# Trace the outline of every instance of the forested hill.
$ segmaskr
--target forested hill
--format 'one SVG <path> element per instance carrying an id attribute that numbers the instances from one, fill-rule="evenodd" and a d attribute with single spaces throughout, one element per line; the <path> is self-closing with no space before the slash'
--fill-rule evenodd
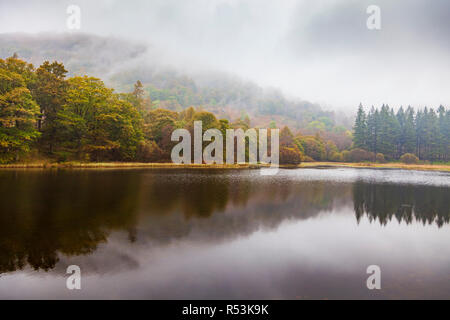
<path id="1" fill-rule="evenodd" d="M 247 116 L 251 117 L 253 126 L 268 126 L 274 123 L 278 126 L 287 125 L 294 129 L 302 129 L 311 133 L 315 131 L 343 132 L 342 124 L 349 130 L 352 123 L 344 118 L 337 122 L 334 113 L 325 111 L 318 105 L 306 101 L 287 99 L 279 90 L 262 88 L 254 83 L 242 80 L 234 76 L 215 72 L 189 74 L 160 64 L 157 50 L 151 47 L 126 41 L 121 39 L 82 34 L 66 34 L 62 35 L 48 34 L 31 35 L 21 34 L 0 34 L 0 58 L 5 58 L 17 53 L 19 57 L 38 65 L 46 60 L 63 62 L 72 75 L 90 74 L 104 79 L 106 83 L 120 92 L 130 92 L 138 79 L 143 83 L 146 92 L 154 106 L 176 111 L 180 111 L 191 106 L 201 107 L 218 115 L 233 121 L 239 118 L 243 119 Z"/>
<path id="2" fill-rule="evenodd" d="M 6 58 L 16 53 L 22 58 L 35 65 L 39 65 L 46 61 L 61 61 L 70 70 L 68 76 L 84 74 L 88 74 L 99 77 L 105 77 L 112 73 L 117 69 L 119 65 L 124 66 L 128 63 L 132 63 L 148 51 L 147 47 L 122 40 L 114 38 L 106 38 L 92 35 L 76 34 L 69 34 L 59 35 L 46 33 L 37 35 L 21 34 L 13 33 L 15 34 L 0 34 L 0 58 Z"/>

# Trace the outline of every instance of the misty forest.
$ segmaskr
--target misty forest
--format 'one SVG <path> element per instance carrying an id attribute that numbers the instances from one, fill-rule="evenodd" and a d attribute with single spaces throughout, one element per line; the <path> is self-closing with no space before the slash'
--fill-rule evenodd
<path id="1" fill-rule="evenodd" d="M 178 112 L 165 103 L 166 109 L 161 107 L 160 100 L 156 103 L 151 99 L 161 99 L 162 93 L 156 94 L 151 87 L 149 95 L 139 79 L 130 93 L 117 93 L 106 87 L 100 79 L 87 76 L 66 77 L 68 72 L 62 63 L 45 61 L 38 69 L 15 56 L 0 61 L 0 161 L 4 163 L 46 157 L 60 161 L 78 160 L 87 161 L 120 161 L 169 162 L 172 148 L 171 133 L 179 127 L 193 131 L 193 121 L 202 121 L 204 130 L 215 128 L 221 130 L 224 136 L 227 129 L 234 128 L 250 129 L 252 121 L 246 113 L 233 121 L 218 118 L 201 107 L 190 107 Z M 311 121 L 306 128 L 317 128 L 315 135 L 303 135 L 300 131 L 296 133 L 286 126 L 280 131 L 280 164 L 297 164 L 302 161 L 372 161 L 401 160 L 408 163 L 420 160 L 448 161 L 449 153 L 450 112 L 441 105 L 436 113 L 433 109 L 415 111 L 410 106 L 406 111 L 401 107 L 396 114 L 386 104 L 380 110 L 372 108 L 367 117 L 361 105 L 358 110 L 353 135 L 349 134 L 346 130 L 331 126 L 332 120 L 326 117 Z M 349 144 L 341 143 L 352 135 L 353 143 Z M 268 124 L 271 129 L 277 128 L 274 120 Z"/>
<path id="2" fill-rule="evenodd" d="M 397 112 L 387 105 L 366 111 L 361 104 L 354 120 L 338 113 L 323 111 L 319 105 L 304 101 L 290 100 L 274 89 L 263 89 L 254 84 L 223 74 L 201 74 L 194 77 L 166 68 L 144 65 L 139 68 L 134 65 L 113 69 L 118 59 L 136 60 L 147 49 L 117 40 L 88 36 L 24 38 L 3 36 L 0 40 L 2 45 L 1 56 L 12 54 L 9 58 L 0 60 L 0 163 L 28 162 L 45 160 L 61 162 L 71 161 L 104 162 L 110 161 L 137 162 L 170 162 L 170 154 L 175 143 L 171 141 L 171 133 L 179 127 L 193 131 L 193 121 L 202 121 L 204 131 L 215 127 L 225 133 L 225 129 L 280 128 L 280 164 L 291 164 L 313 161 L 354 162 L 377 162 L 398 161 L 415 164 L 420 161 L 448 162 L 450 149 L 450 111 L 443 107 L 417 109 L 400 107 Z M 92 55 L 94 51 L 110 53 L 101 57 Z M 113 54 L 117 45 L 126 49 Z M 56 58 L 53 62 L 45 61 L 44 56 Z M 30 62 L 38 62 L 41 66 L 35 67 Z M 67 61 L 67 65 L 55 60 Z M 97 75 L 92 78 L 85 73 Z"/>
<path id="3" fill-rule="evenodd" d="M 65 2 L 53 0 L 0 1 L 0 300 L 133 300 L 154 300 L 152 310 L 173 319 L 187 316 L 180 304 L 203 304 L 205 310 L 215 309 L 208 316 L 256 314 L 256 304 L 217 304 L 213 301 L 260 301 L 274 318 L 281 316 L 271 302 L 286 300 L 294 302 L 291 314 L 298 314 L 297 302 L 315 300 L 450 299 L 450 97 L 449 59 L 450 1 L 398 0 L 319 1 L 217 0 L 134 0 L 132 4 L 115 0 Z M 164 300 L 177 301 L 178 307 L 170 308 Z M 207 315 L 188 310 L 191 316 Z"/>

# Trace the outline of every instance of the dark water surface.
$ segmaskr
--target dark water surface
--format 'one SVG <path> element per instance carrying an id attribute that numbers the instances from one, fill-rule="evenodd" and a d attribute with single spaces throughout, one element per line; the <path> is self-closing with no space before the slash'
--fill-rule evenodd
<path id="1" fill-rule="evenodd" d="M 158 170 L 128 169 L 124 170 L 72 170 L 0 171 L 0 299 L 51 298 L 66 299 L 81 298 L 210 299 L 234 299 L 439 298 L 450 299 L 450 173 L 391 170 L 357 169 L 311 169 L 281 170 L 277 176 L 261 176 L 258 170 L 188 170 Z M 66 287 L 66 270 L 69 265 L 79 265 L 82 273 L 82 289 L 70 291 Z M 366 284 L 368 265 L 378 265 L 381 269 L 381 290 L 368 290 Z"/>

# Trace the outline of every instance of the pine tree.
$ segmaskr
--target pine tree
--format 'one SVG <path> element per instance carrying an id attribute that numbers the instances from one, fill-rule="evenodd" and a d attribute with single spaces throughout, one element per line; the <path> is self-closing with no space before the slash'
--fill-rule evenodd
<path id="1" fill-rule="evenodd" d="M 401 140 L 401 127 L 397 117 L 396 116 L 393 109 L 391 108 L 389 115 L 389 134 L 391 138 L 392 149 L 392 153 L 391 156 L 395 158 L 397 158 L 401 156 L 399 148 Z"/>
<path id="2" fill-rule="evenodd" d="M 419 110 L 418 110 L 415 121 L 416 141 L 416 155 L 420 158 L 422 158 L 423 154 L 423 139 L 424 135 L 423 124 L 423 120 L 424 116 L 423 111 Z"/>
<path id="3" fill-rule="evenodd" d="M 367 149 L 367 128 L 366 117 L 362 104 L 360 104 L 358 108 L 357 116 L 355 121 L 354 130 L 354 144 L 355 148 Z"/>
<path id="4" fill-rule="evenodd" d="M 354 148 L 361 148 L 360 137 L 361 128 L 365 128 L 362 124 L 362 120 L 365 116 L 365 126 L 366 130 L 365 141 L 366 150 L 376 153 L 383 153 L 387 158 L 398 159 L 405 153 L 412 153 L 421 159 L 434 161 L 438 160 L 443 161 L 448 161 L 450 144 L 450 113 L 441 105 L 437 111 L 426 107 L 416 113 L 410 105 L 405 111 L 401 106 L 395 115 L 393 108 L 383 104 L 380 111 L 373 107 L 366 117 L 360 105 L 355 122 Z"/>
<path id="5" fill-rule="evenodd" d="M 401 156 L 404 153 L 406 140 L 406 115 L 404 111 L 402 106 L 401 106 L 396 115 L 397 120 L 399 125 L 399 129 L 397 145 L 397 157 Z"/>
<path id="6" fill-rule="evenodd" d="M 368 147 L 369 151 L 370 151 L 376 154 L 378 151 L 378 143 L 379 121 L 379 113 L 377 109 L 375 109 L 372 105 L 372 107 L 367 119 L 367 135 Z"/>
<path id="7" fill-rule="evenodd" d="M 383 105 L 380 112 L 379 117 L 379 131 L 377 139 L 379 152 L 384 154 L 388 158 L 393 158 L 395 155 L 395 149 L 396 133 L 398 126 L 398 124 L 393 113 L 390 109 L 388 105 Z"/>
<path id="8" fill-rule="evenodd" d="M 427 120 L 427 136 L 428 150 L 428 154 L 427 159 L 430 160 L 435 160 L 439 159 L 439 129 L 438 118 L 434 110 L 435 109 L 430 109 Z"/>
<path id="9" fill-rule="evenodd" d="M 414 109 L 409 106 L 406 112 L 406 118 L 404 126 L 404 149 L 402 153 L 416 153 L 416 133 L 414 119 L 415 114 Z"/>
<path id="10" fill-rule="evenodd" d="M 444 135 L 444 140 L 445 146 L 444 144 L 445 153 L 445 157 L 444 155 L 445 161 L 449 161 L 450 157 L 450 110 L 449 110 L 447 111 L 446 111 L 444 128 L 444 132 L 443 137 Z"/>
<path id="11" fill-rule="evenodd" d="M 438 148 L 437 146 L 438 152 L 438 159 L 442 161 L 445 161 L 447 152 L 446 147 L 447 143 L 445 133 L 446 135 L 446 113 L 445 109 L 441 104 L 438 110 L 439 117 L 438 120 L 438 142 L 437 140 Z"/>

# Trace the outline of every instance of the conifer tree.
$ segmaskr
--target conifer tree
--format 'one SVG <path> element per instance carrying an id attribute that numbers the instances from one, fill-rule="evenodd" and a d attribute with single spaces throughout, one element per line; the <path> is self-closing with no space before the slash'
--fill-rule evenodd
<path id="1" fill-rule="evenodd" d="M 404 148 L 403 153 L 416 153 L 416 134 L 414 120 L 414 116 L 415 114 L 414 109 L 409 106 L 406 112 L 405 122 L 404 127 Z"/>
<path id="2" fill-rule="evenodd" d="M 368 116 L 367 123 L 368 150 L 376 154 L 378 151 L 378 143 L 379 121 L 379 114 L 378 109 L 375 109 L 372 105 L 372 108 Z"/>
<path id="3" fill-rule="evenodd" d="M 367 127 L 365 111 L 364 110 L 362 104 L 360 104 L 358 108 L 357 116 L 355 121 L 354 130 L 354 144 L 355 148 L 360 148 L 362 149 L 367 148 Z"/>

